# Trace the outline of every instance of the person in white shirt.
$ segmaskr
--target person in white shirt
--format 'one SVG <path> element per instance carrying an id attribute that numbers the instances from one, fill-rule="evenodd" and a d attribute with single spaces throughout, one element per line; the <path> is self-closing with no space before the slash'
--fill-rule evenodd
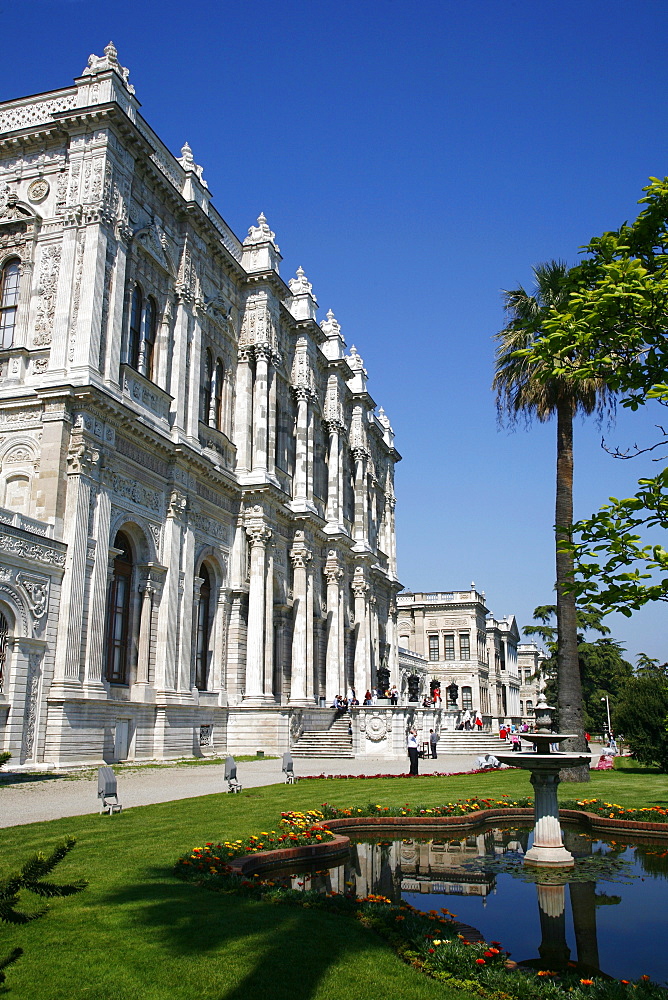
<path id="1" fill-rule="evenodd" d="M 410 760 L 410 775 L 418 775 L 418 755 L 417 730 L 413 728 L 409 730 L 407 741 L 407 749 Z"/>

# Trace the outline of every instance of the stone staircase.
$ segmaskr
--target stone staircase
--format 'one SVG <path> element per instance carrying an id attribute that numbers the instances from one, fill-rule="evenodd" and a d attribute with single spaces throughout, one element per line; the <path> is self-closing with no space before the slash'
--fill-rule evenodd
<path id="1" fill-rule="evenodd" d="M 509 752 L 512 744 L 501 741 L 495 733 L 479 733 L 462 731 L 441 733 L 437 747 L 437 754 L 479 755 L 487 753 Z"/>
<path id="2" fill-rule="evenodd" d="M 349 727 L 351 720 L 349 712 L 336 717 L 329 729 L 304 731 L 292 746 L 291 751 L 293 757 L 350 758 L 354 757 L 352 749 L 352 738 L 349 734 Z"/>

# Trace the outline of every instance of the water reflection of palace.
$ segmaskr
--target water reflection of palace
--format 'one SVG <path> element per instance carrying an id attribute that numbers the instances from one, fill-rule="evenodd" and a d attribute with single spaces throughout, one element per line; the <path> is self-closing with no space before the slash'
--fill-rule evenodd
<path id="1" fill-rule="evenodd" d="M 398 903 L 405 892 L 432 893 L 451 895 L 473 895 L 485 898 L 496 887 L 496 876 L 482 868 L 478 871 L 469 869 L 473 860 L 509 853 L 525 853 L 529 833 L 513 830 L 489 829 L 458 839 L 428 841 L 409 839 L 351 844 L 349 859 L 339 866 L 317 874 L 292 876 L 293 888 L 306 887 L 324 892 L 354 891 L 358 897 L 379 893 Z"/>

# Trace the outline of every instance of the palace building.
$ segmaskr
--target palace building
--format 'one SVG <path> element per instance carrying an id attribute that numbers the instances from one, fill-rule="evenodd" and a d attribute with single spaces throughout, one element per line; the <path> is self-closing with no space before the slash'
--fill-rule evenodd
<path id="1" fill-rule="evenodd" d="M 399 459 L 389 419 L 369 393 L 364 363 L 354 346 L 349 351 L 333 312 L 318 324 L 314 292 L 302 268 L 286 283 L 279 273 L 280 249 L 264 214 L 240 240 L 213 206 L 211 192 L 187 142 L 175 157 L 143 118 L 128 75 L 110 42 L 101 57 L 93 56 L 72 86 L 0 104 L 0 747 L 12 751 L 12 765 L 66 765 L 208 753 L 286 750 L 311 708 L 344 692 L 398 681 L 394 466 Z"/>

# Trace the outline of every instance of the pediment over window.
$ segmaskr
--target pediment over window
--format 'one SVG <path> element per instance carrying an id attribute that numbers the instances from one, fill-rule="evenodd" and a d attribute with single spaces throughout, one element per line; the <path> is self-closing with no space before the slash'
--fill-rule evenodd
<path id="1" fill-rule="evenodd" d="M 158 264 L 161 268 L 173 277 L 176 277 L 176 267 L 169 241 L 165 233 L 153 224 L 135 231 L 134 238 L 142 247 Z"/>
<path id="2" fill-rule="evenodd" d="M 28 206 L 20 202 L 15 193 L 8 193 L 5 204 L 0 210 L 0 224 L 7 223 L 25 222 L 36 221 L 36 216 L 33 210 Z"/>

